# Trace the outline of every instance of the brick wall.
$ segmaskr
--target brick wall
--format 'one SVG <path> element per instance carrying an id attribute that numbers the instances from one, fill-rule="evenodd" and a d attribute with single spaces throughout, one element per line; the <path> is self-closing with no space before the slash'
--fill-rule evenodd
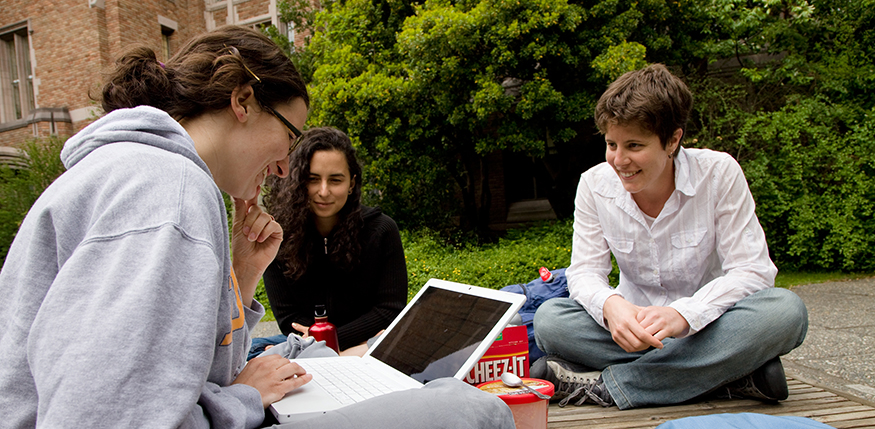
<path id="1" fill-rule="evenodd" d="M 236 2 L 237 22 L 249 22 L 255 20 L 261 20 L 266 18 L 270 19 L 270 14 L 271 0 L 245 0 Z"/>
<path id="2" fill-rule="evenodd" d="M 98 94 L 104 74 L 113 68 L 115 59 L 132 46 L 142 44 L 151 48 L 163 58 L 161 25 L 159 19 L 176 25 L 176 29 L 170 37 L 171 48 L 177 48 L 187 39 L 206 30 L 204 15 L 204 0 L 104 0 L 105 8 L 90 8 L 87 0 L 0 0 L 0 28 L 9 25 L 28 20 L 34 73 L 35 104 L 37 108 L 67 108 L 73 123 L 56 127 L 59 133 L 73 134 L 96 118 L 97 104 L 90 100 L 89 91 Z M 17 146 L 25 140 L 34 136 L 34 130 L 48 132 L 50 122 L 29 123 L 24 120 L 13 124 L 0 124 L 0 144 Z"/>
<path id="3" fill-rule="evenodd" d="M 0 146 L 4 146 L 21 147 L 28 139 L 33 138 L 33 134 L 32 130 L 29 126 L 0 133 Z"/>
<path id="4" fill-rule="evenodd" d="M 257 21 L 269 21 L 276 16 L 276 0 L 227 0 L 216 2 L 212 0 L 103 0 L 104 8 L 88 6 L 88 0 L 0 0 L 0 27 L 27 21 L 31 31 L 29 40 L 32 53 L 36 108 L 67 109 L 71 122 L 63 125 L 55 122 L 55 129 L 63 135 L 72 135 L 100 115 L 99 105 L 89 98 L 89 93 L 98 95 L 105 74 L 113 69 L 115 59 L 136 44 L 151 47 L 163 61 L 162 25 L 175 30 L 169 37 L 171 51 L 177 49 L 191 37 L 216 27 L 231 23 L 244 25 Z M 23 120 L 12 123 L 0 123 L 0 145 L 20 145 L 25 139 L 50 131 L 51 123 L 34 120 Z M 298 34 L 296 38 L 301 44 L 303 35 Z"/>

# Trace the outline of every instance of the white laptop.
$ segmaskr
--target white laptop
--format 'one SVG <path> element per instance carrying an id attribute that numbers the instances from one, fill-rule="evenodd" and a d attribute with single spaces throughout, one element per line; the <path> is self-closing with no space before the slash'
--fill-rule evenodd
<path id="1" fill-rule="evenodd" d="M 313 380 L 270 406 L 271 411 L 280 423 L 304 420 L 356 402 L 393 391 L 418 388 L 429 381 L 443 377 L 464 378 L 501 332 L 525 301 L 524 295 L 439 280 L 431 279 L 414 297 L 363 357 L 343 357 L 300 359 L 295 361 L 313 375 Z M 358 386 L 341 386 L 335 379 Z"/>

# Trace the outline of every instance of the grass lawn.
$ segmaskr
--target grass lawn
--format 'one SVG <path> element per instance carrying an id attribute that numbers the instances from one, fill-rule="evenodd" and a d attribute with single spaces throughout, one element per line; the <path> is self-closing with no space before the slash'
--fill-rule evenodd
<path id="1" fill-rule="evenodd" d="M 784 273 L 779 271 L 775 283 L 776 286 L 785 288 L 793 286 L 838 281 L 843 281 L 860 279 L 864 278 L 875 277 L 875 273 L 854 273 L 832 272 L 809 273 L 805 272 L 788 272 Z"/>

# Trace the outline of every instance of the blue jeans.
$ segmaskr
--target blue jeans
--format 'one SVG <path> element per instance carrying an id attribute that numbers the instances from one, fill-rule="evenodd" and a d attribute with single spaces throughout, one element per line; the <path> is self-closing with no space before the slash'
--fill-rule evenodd
<path id="1" fill-rule="evenodd" d="M 285 335 L 280 334 L 275 336 L 267 337 L 261 337 L 253 338 L 247 360 L 248 361 L 262 353 L 266 348 L 267 346 L 271 346 L 283 343 L 289 338 Z"/>
<path id="2" fill-rule="evenodd" d="M 539 347 L 547 353 L 601 371 L 606 387 L 619 408 L 625 409 L 654 405 L 677 404 L 694 398 L 750 373 L 771 359 L 789 352 L 800 345 L 805 337 L 808 325 L 807 309 L 801 299 L 787 289 L 771 288 L 753 294 L 739 301 L 719 318 L 694 335 L 683 338 L 666 338 L 663 349 L 650 349 L 629 354 L 613 341 L 611 333 L 596 323 L 581 305 L 569 298 L 558 298 L 545 302 L 538 310 L 534 318 L 535 338 Z"/>

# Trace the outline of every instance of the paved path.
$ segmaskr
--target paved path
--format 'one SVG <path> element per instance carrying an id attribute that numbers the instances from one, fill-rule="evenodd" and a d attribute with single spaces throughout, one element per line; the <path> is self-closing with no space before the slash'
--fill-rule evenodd
<path id="1" fill-rule="evenodd" d="M 264 321 L 257 324 L 253 331 L 253 337 L 267 337 L 275 335 L 282 334 L 278 327 L 275 321 Z"/>
<path id="2" fill-rule="evenodd" d="M 823 283 L 791 287 L 804 300 L 809 312 L 809 329 L 807 337 L 802 346 L 782 358 L 787 375 L 806 383 L 820 386 L 845 396 L 849 396 L 869 405 L 875 406 L 875 278 Z M 255 336 L 268 336 L 280 333 L 274 321 L 259 323 L 256 327 Z"/>
<path id="3" fill-rule="evenodd" d="M 799 380 L 817 385 L 847 396 L 851 396 L 871 405 L 875 405 L 875 277 L 859 280 L 823 283 L 792 287 L 791 289 L 803 299 L 809 311 L 809 332 L 802 346 L 782 358 L 787 374 Z"/>

